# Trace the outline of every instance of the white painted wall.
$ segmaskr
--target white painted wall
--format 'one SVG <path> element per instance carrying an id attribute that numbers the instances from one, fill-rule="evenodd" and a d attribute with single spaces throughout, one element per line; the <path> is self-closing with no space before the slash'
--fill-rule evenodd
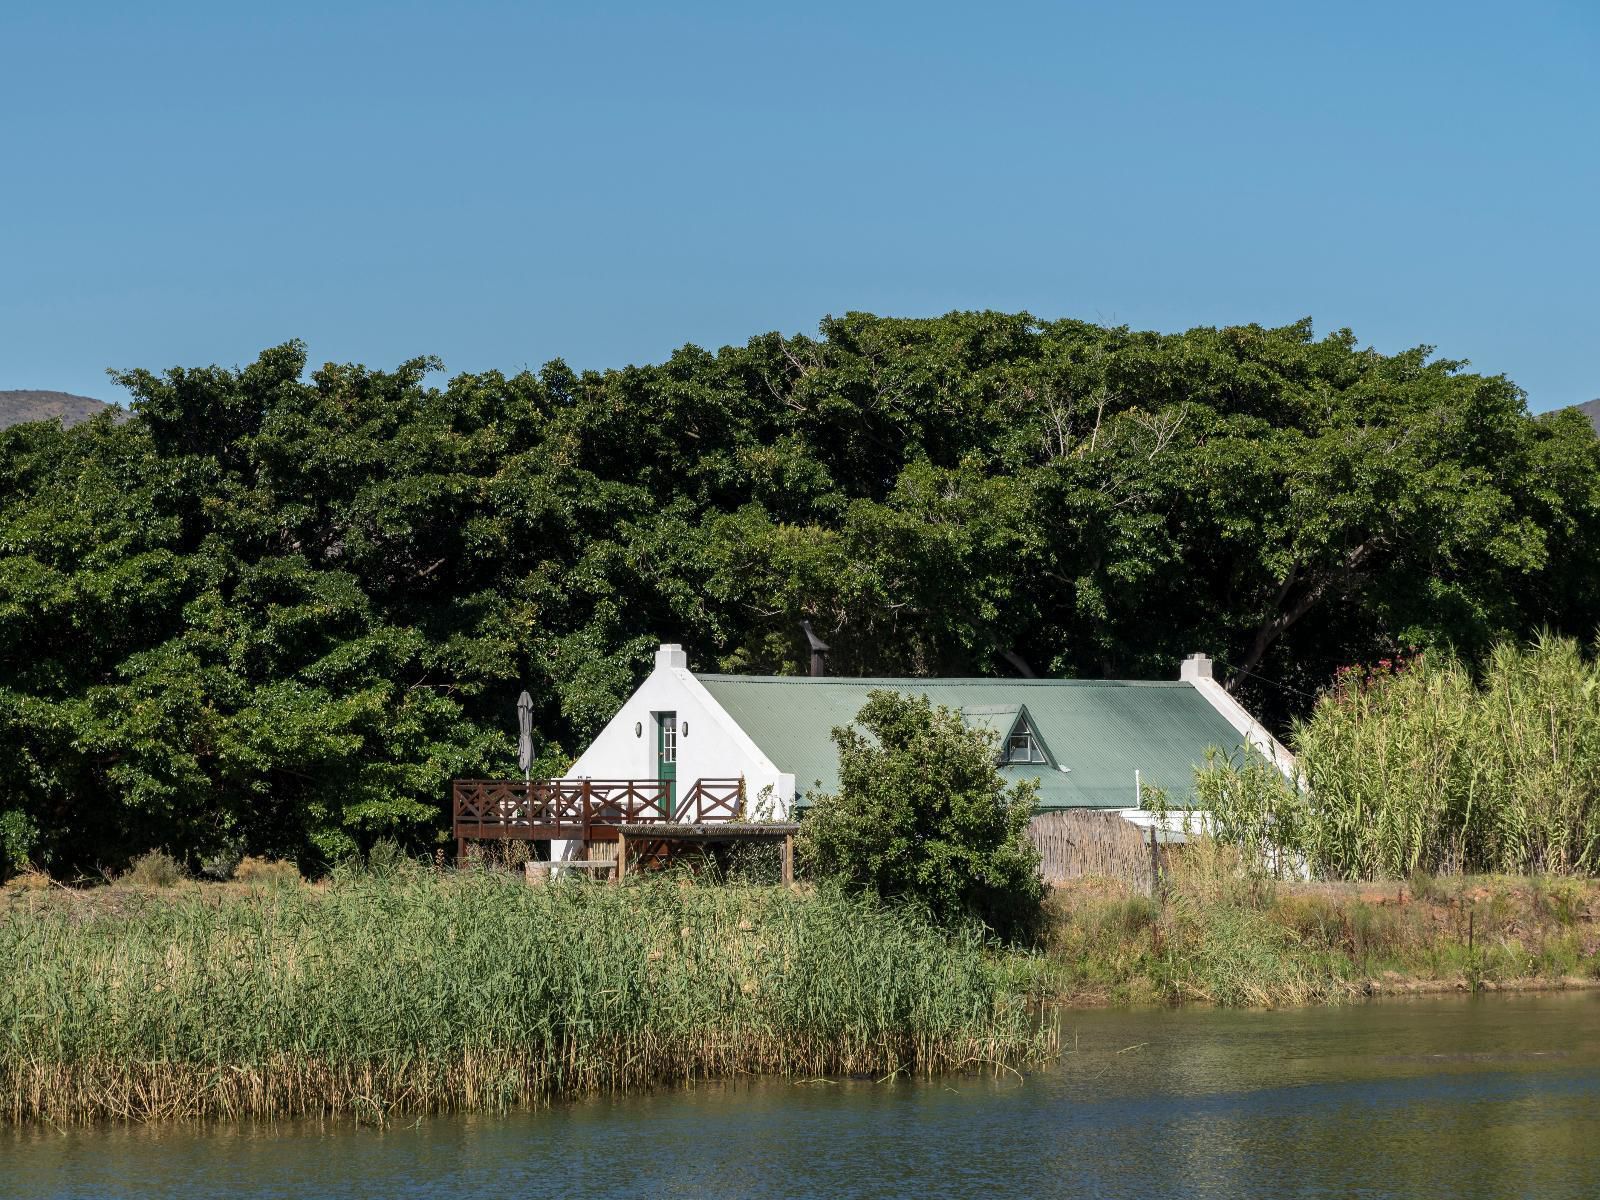
<path id="1" fill-rule="evenodd" d="M 771 817 L 785 820 L 792 809 L 795 793 L 794 775 L 781 772 L 688 670 L 685 652 L 677 645 L 662 645 L 656 654 L 655 668 L 568 771 L 566 779 L 654 779 L 657 767 L 656 714 L 675 711 L 678 721 L 677 778 L 680 797 L 698 779 L 745 778 L 747 805 L 752 816 L 763 801 L 763 790 L 770 787 Z M 572 858 L 579 848 L 576 842 L 553 842 L 552 860 Z"/>
<path id="2" fill-rule="evenodd" d="M 1150 828 L 1156 829 L 1158 843 L 1184 844 L 1195 837 L 1213 833 L 1210 813 L 1204 810 L 1194 809 L 1173 809 L 1163 816 L 1151 811 L 1139 809 L 1103 810 L 1113 811 L 1140 830 L 1141 837 L 1147 839 Z"/>

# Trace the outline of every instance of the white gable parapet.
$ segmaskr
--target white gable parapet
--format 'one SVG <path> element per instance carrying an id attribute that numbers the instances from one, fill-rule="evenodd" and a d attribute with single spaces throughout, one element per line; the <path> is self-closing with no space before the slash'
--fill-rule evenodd
<path id="1" fill-rule="evenodd" d="M 697 754 L 703 752 L 708 769 L 704 777 L 712 777 L 711 766 L 720 761 L 727 761 L 727 755 L 719 756 L 720 743 L 726 743 L 733 757 L 746 764 L 743 774 L 747 782 L 747 803 L 753 816 L 788 819 L 795 799 L 795 776 L 781 772 L 755 742 L 691 672 L 682 670 L 682 682 L 687 693 L 693 696 L 717 732 L 717 737 L 696 747 Z M 771 810 L 757 812 L 758 807 Z"/>
<path id="2" fill-rule="evenodd" d="M 752 817 L 787 818 L 792 810 L 796 783 L 792 774 L 782 773 L 688 669 L 686 654 L 679 644 L 663 644 L 656 653 L 654 669 L 568 771 L 568 779 L 649 779 L 657 777 L 657 726 L 662 713 L 674 713 L 677 719 L 677 782 L 680 796 L 698 779 L 745 778 L 747 810 Z"/>
<path id="3" fill-rule="evenodd" d="M 1292 753 L 1284 746 L 1214 679 L 1212 660 L 1205 654 L 1195 653 L 1184 659 L 1180 667 L 1180 680 L 1191 684 L 1238 733 L 1245 742 L 1260 752 L 1290 780 L 1295 780 L 1297 773 L 1296 760 Z"/>

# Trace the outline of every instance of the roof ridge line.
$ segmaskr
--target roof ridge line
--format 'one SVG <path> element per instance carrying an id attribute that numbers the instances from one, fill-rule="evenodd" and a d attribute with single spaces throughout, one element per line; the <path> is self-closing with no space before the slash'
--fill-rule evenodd
<path id="1" fill-rule="evenodd" d="M 708 672 L 690 672 L 700 679 L 749 683 L 799 684 L 809 686 L 836 685 L 905 685 L 909 686 L 956 685 L 1043 687 L 1062 685 L 1083 686 L 1135 686 L 1176 687 L 1191 686 L 1186 680 L 1070 678 L 1029 679 L 994 677 L 882 677 L 745 675 Z"/>

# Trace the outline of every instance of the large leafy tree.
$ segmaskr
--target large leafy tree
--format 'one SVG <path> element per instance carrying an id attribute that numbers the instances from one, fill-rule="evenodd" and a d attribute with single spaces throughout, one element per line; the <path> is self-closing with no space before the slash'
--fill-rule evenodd
<path id="1" fill-rule="evenodd" d="M 1588 637 L 1599 620 L 1600 446 L 1581 415 L 1530 416 L 1515 385 L 1416 350 L 1385 357 L 1344 332 L 1316 339 L 1308 323 L 1156 334 L 998 313 L 959 313 L 924 321 L 853 314 L 823 322 L 819 337 L 764 335 L 714 354 L 689 346 L 658 365 L 576 374 L 558 362 L 511 378 L 492 372 L 429 383 L 437 363 L 421 358 L 386 372 L 342 364 L 309 371 L 303 346 L 277 346 L 246 367 L 124 373 L 136 419 L 0 430 L 0 844 L 63 869 L 108 865 L 158 844 L 192 857 L 238 848 L 325 861 L 384 834 L 433 845 L 450 776 L 510 768 L 513 696 L 532 690 L 545 769 L 560 770 L 636 682 L 657 639 L 687 642 L 700 668 L 784 672 L 804 669 L 803 616 L 833 644 L 832 669 L 848 674 L 1043 673 L 1169 677 L 1184 652 L 1210 650 L 1246 699 L 1280 722 L 1300 711 L 1339 665 L 1410 647 L 1451 646 L 1470 659 L 1498 638 L 1546 626 Z"/>

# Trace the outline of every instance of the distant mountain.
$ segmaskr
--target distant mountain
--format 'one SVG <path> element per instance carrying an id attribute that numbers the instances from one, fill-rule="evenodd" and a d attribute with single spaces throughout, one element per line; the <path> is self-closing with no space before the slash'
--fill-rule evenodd
<path id="1" fill-rule="evenodd" d="M 0 390 L 0 428 L 31 421 L 60 418 L 64 425 L 72 425 L 89 419 L 106 409 L 117 407 L 95 399 L 56 391 L 28 390 Z"/>
<path id="2" fill-rule="evenodd" d="M 1588 416 L 1598 432 L 1600 432 L 1600 398 L 1573 406 Z"/>

